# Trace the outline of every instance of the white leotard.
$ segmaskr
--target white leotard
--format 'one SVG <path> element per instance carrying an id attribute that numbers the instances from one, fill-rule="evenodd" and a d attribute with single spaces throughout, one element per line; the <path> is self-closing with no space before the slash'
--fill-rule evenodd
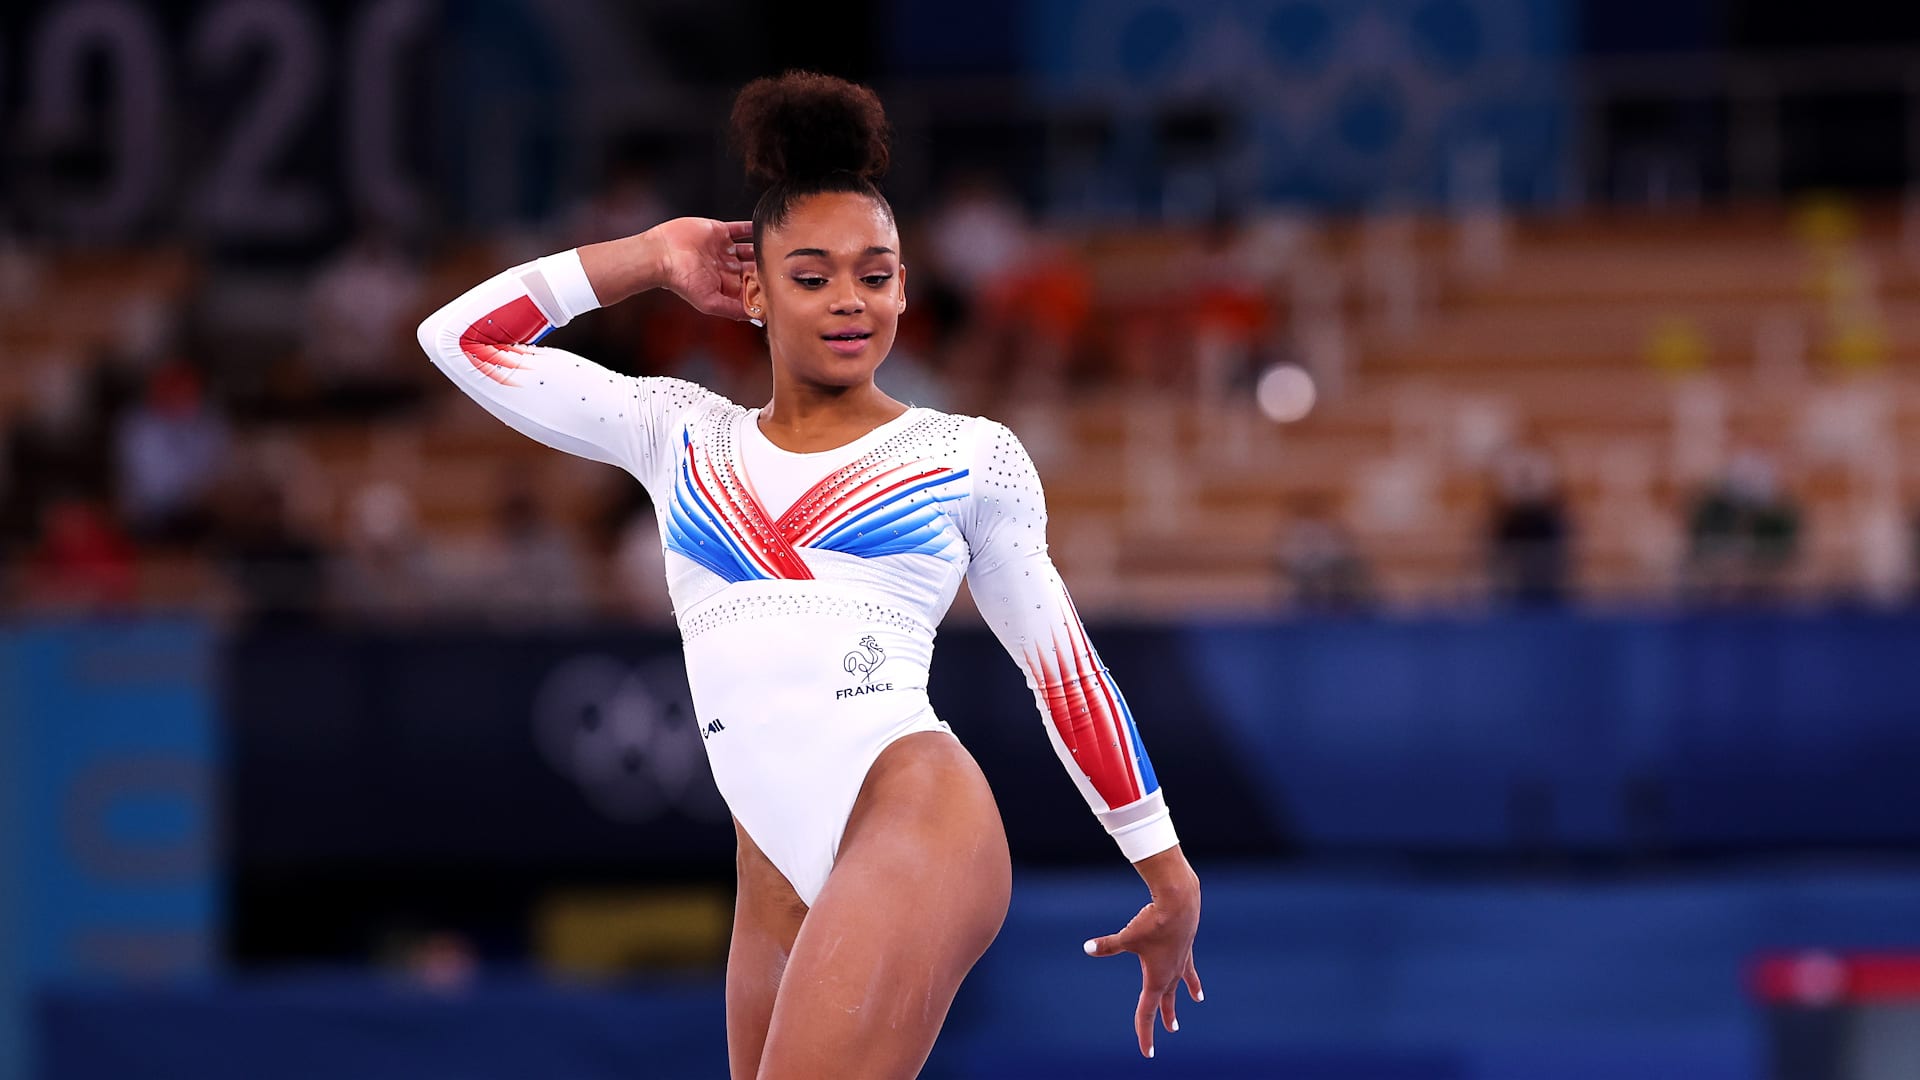
<path id="1" fill-rule="evenodd" d="M 646 485 L 659 514 L 668 577 L 697 713 L 717 786 L 747 832 L 809 905 L 824 883 L 858 790 L 880 750 L 903 734 L 948 728 L 930 709 L 925 690 L 935 631 L 965 575 L 991 628 L 1025 672 L 1055 751 L 1126 857 L 1136 862 L 1178 842 L 1155 777 L 1127 706 L 1091 645 L 1047 552 L 1045 498 L 1030 458 L 1008 428 L 988 420 L 915 408 L 843 447 L 808 455 L 781 450 L 765 438 L 752 411 L 683 380 L 619 375 L 568 352 L 534 344 L 547 332 L 600 305 L 575 251 L 509 269 L 460 296 L 422 323 L 418 340 L 435 363 L 477 402 L 511 426 L 550 447 L 622 467 Z"/>

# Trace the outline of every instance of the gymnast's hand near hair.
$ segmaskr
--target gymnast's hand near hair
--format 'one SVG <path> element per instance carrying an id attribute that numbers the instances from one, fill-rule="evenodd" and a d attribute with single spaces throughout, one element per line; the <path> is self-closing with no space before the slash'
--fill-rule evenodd
<path id="1" fill-rule="evenodd" d="M 1144 981 L 1134 1017 L 1139 1049 L 1144 1056 L 1153 1057 L 1153 1021 L 1157 1011 L 1168 1032 L 1179 1030 L 1174 1008 L 1178 986 L 1184 982 L 1190 997 L 1197 1002 L 1205 999 L 1192 954 L 1201 908 L 1199 881 L 1177 846 L 1133 864 L 1149 886 L 1151 901 L 1118 933 L 1088 940 L 1083 947 L 1090 956 L 1103 957 L 1129 952 L 1139 956 Z"/>
<path id="2" fill-rule="evenodd" d="M 742 302 L 742 277 L 745 263 L 753 258 L 751 221 L 728 222 L 698 217 L 683 217 L 666 221 L 644 232 L 621 239 L 580 247 L 580 258 L 599 301 L 604 307 L 651 288 L 665 288 L 704 313 L 742 321 L 748 318 Z"/>

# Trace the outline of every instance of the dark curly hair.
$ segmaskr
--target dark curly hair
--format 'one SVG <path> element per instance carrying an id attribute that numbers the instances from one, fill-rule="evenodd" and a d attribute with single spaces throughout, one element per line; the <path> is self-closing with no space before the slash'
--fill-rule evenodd
<path id="1" fill-rule="evenodd" d="M 799 199 L 828 192 L 858 193 L 873 199 L 892 219 L 892 208 L 874 183 L 888 168 L 890 128 L 880 101 L 872 89 L 832 76 L 806 71 L 788 71 L 780 76 L 757 79 L 743 88 L 735 98 L 730 121 L 731 139 L 744 160 L 748 180 L 766 186 L 753 211 L 753 239 L 757 254 L 764 230 L 782 225 Z"/>

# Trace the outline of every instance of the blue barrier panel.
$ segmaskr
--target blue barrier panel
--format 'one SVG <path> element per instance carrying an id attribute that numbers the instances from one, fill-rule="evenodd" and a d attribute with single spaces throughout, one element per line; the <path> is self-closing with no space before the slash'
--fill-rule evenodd
<path id="1" fill-rule="evenodd" d="M 1831 844 L 1896 845 L 1920 841 L 1920 722 L 1920 617 L 1844 614 L 1594 618 L 1571 615 L 1095 629 L 1094 639 L 1129 703 L 1190 848 L 1214 857 L 1370 850 L 1503 854 L 1549 851 L 1630 854 Z M 664 635 L 594 632 L 501 636 L 472 632 L 378 635 L 302 630 L 245 639 L 228 664 L 241 861 L 300 865 L 350 858 L 455 859 L 495 864 L 630 864 L 638 853 L 726 870 L 732 835 L 705 768 L 675 641 Z M 1001 803 L 1016 858 L 1028 863 L 1106 862 L 1112 851 L 1052 756 L 1025 684 L 999 644 L 979 629 L 942 634 L 929 690 L 936 708 L 980 761 Z"/>
<path id="2" fill-rule="evenodd" d="M 713 786 L 696 726 L 677 638 L 663 634 L 562 631 L 515 635 L 468 631 L 396 633 L 276 629 L 236 639 L 226 656 L 224 700 L 229 713 L 236 862 L 266 870 L 360 860 L 434 860 L 509 866 L 605 866 L 630 870 L 638 863 L 730 869 L 735 845 L 729 817 Z M 1115 850 L 1055 759 L 1022 675 L 992 635 L 978 631 L 941 635 L 930 692 L 936 709 L 981 761 L 1007 819 L 1014 854 L 1025 861 L 1113 861 Z M 1142 658 L 1121 681 L 1160 773 L 1198 850 L 1231 855 L 1274 854 L 1281 845 L 1254 793 L 1258 778 L 1239 767 L 1197 702 L 1166 630 L 1102 635 L 1101 646 Z"/>
<path id="3" fill-rule="evenodd" d="M 191 977 L 207 974 L 217 954 L 215 735 L 210 689 L 211 634 L 199 623 L 167 621 L 48 625 L 0 632 L 0 786 L 6 800 L 0 860 L 7 898 L 0 906 L 0 1022 L 16 1036 L 23 995 L 35 986 L 62 980 Z M 26 1076 L 25 1038 L 0 1037 L 0 1079 Z"/>
<path id="4" fill-rule="evenodd" d="M 1270 812 L 1286 819 L 1308 846 L 1510 850 L 1531 846 L 1609 851 L 1817 844 L 1904 844 L 1920 840 L 1920 799 L 1913 795 L 1920 753 L 1920 617 L 1835 613 L 1814 616 L 1770 614 L 1600 619 L 1568 615 L 1404 622 L 1342 622 L 1200 629 L 1181 635 L 1174 664 L 1188 668 L 1206 711 L 1251 758 Z"/>
<path id="5" fill-rule="evenodd" d="M 308 865 L 335 861 L 431 859 L 499 864 L 632 866 L 637 860 L 707 860 L 726 867 L 733 857 L 733 829 L 707 767 L 676 638 L 647 633 L 560 632 L 511 635 L 491 632 L 395 633 L 284 630 L 256 632 L 236 641 L 227 653 L 223 678 L 230 736 L 236 860 L 249 865 Z"/>

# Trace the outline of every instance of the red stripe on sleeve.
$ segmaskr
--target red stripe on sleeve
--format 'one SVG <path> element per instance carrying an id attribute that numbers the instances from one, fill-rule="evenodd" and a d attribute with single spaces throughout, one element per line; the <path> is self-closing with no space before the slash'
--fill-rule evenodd
<path id="1" fill-rule="evenodd" d="M 550 325 L 529 296 L 521 296 L 470 325 L 461 335 L 459 342 L 461 350 L 480 373 L 504 385 L 513 385 L 510 373 L 523 367 L 518 361 L 519 347 L 529 343 L 546 331 Z"/>
<path id="2" fill-rule="evenodd" d="M 1110 709 L 1102 688 L 1091 696 L 1086 691 L 1086 680 L 1097 680 L 1097 669 L 1085 664 L 1070 640 L 1064 651 L 1055 638 L 1056 656 L 1062 657 L 1060 669 L 1055 670 L 1043 655 L 1033 657 L 1035 681 L 1040 685 L 1046 708 L 1062 741 L 1109 809 L 1124 806 L 1137 800 L 1142 794 L 1122 741 L 1117 711 Z"/>
<path id="3" fill-rule="evenodd" d="M 1129 802 L 1139 798 L 1144 794 L 1131 749 L 1131 742 L 1123 728 L 1119 703 L 1111 681 L 1101 673 L 1101 664 L 1085 634 L 1084 628 L 1069 598 L 1069 629 L 1076 642 L 1076 657 L 1083 655 L 1088 679 L 1095 683 L 1099 694 L 1106 734 L 1110 735 L 1119 756 L 1119 767 L 1126 776 L 1133 794 Z"/>

